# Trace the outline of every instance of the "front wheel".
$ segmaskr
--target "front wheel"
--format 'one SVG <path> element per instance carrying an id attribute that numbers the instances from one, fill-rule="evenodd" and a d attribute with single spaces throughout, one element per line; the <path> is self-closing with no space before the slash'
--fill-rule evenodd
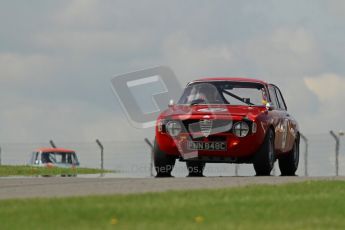
<path id="1" fill-rule="evenodd" d="M 279 166 L 281 173 L 282 176 L 295 176 L 295 173 L 297 170 L 299 162 L 299 141 L 300 140 L 296 139 L 292 150 L 288 153 L 284 155 L 279 158 Z"/>
<path id="2" fill-rule="evenodd" d="M 258 153 L 257 153 L 253 163 L 255 171 L 257 176 L 269 176 L 274 165 L 275 160 L 274 139 L 274 133 L 272 129 L 268 129 L 264 142 L 261 147 Z"/>
<path id="3" fill-rule="evenodd" d="M 158 145 L 156 141 L 155 140 L 153 151 L 154 159 L 154 163 L 155 169 L 157 174 L 156 177 L 171 177 L 171 173 L 174 167 L 176 159 L 175 157 L 167 155 L 166 153 L 160 150 Z"/>

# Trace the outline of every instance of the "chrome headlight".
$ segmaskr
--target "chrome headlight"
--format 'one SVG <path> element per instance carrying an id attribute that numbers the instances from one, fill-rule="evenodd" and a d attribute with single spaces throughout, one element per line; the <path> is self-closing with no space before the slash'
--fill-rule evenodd
<path id="1" fill-rule="evenodd" d="M 249 131 L 249 127 L 247 123 L 242 121 L 240 122 L 238 122 L 234 124 L 233 129 L 233 133 L 238 137 L 244 137 L 248 135 Z"/>
<path id="2" fill-rule="evenodd" d="M 178 136 L 181 132 L 182 131 L 182 127 L 180 123 L 177 121 L 169 121 L 166 125 L 166 129 L 170 136 L 174 137 Z"/>

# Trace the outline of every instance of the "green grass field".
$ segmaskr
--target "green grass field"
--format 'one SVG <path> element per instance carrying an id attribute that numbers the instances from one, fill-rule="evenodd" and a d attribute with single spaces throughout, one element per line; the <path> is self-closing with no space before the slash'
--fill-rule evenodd
<path id="1" fill-rule="evenodd" d="M 0 167 L 0 177 L 9 176 L 37 176 L 41 175 L 45 176 L 62 175 L 88 174 L 92 174 L 110 172 L 104 170 L 88 168 L 58 168 L 54 167 L 52 168 L 40 167 L 24 166 L 2 165 Z"/>
<path id="2" fill-rule="evenodd" d="M 345 229 L 345 182 L 335 181 L 321 181 L 317 182 L 306 182 L 293 184 L 272 186 L 258 185 L 239 188 L 212 190 L 185 191 L 141 194 L 135 195 L 122 195 L 90 197 L 43 199 L 11 200 L 0 201 L 0 229 L 266 229 Z"/>

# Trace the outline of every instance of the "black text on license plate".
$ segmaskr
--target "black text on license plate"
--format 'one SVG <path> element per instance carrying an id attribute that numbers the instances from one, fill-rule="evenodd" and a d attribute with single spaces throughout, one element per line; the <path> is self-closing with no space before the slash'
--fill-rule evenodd
<path id="1" fill-rule="evenodd" d="M 190 150 L 200 150 L 217 151 L 225 151 L 227 150 L 227 146 L 226 142 L 196 142 L 190 141 L 188 142 L 187 143 L 187 148 Z"/>

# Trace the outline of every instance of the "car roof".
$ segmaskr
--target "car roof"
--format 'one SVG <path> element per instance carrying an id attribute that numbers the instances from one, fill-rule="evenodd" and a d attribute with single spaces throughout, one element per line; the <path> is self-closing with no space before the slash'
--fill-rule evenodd
<path id="1" fill-rule="evenodd" d="M 67 153 L 74 152 L 76 151 L 68 149 L 62 148 L 39 148 L 35 150 L 38 152 L 56 152 Z"/>
<path id="2" fill-rule="evenodd" d="M 249 78 L 237 77 L 206 77 L 208 78 L 203 78 L 192 81 L 191 83 L 196 82 L 201 82 L 218 81 L 224 81 L 241 82 L 247 82 L 263 84 L 267 85 L 268 83 L 264 81 L 256 79 Z"/>

